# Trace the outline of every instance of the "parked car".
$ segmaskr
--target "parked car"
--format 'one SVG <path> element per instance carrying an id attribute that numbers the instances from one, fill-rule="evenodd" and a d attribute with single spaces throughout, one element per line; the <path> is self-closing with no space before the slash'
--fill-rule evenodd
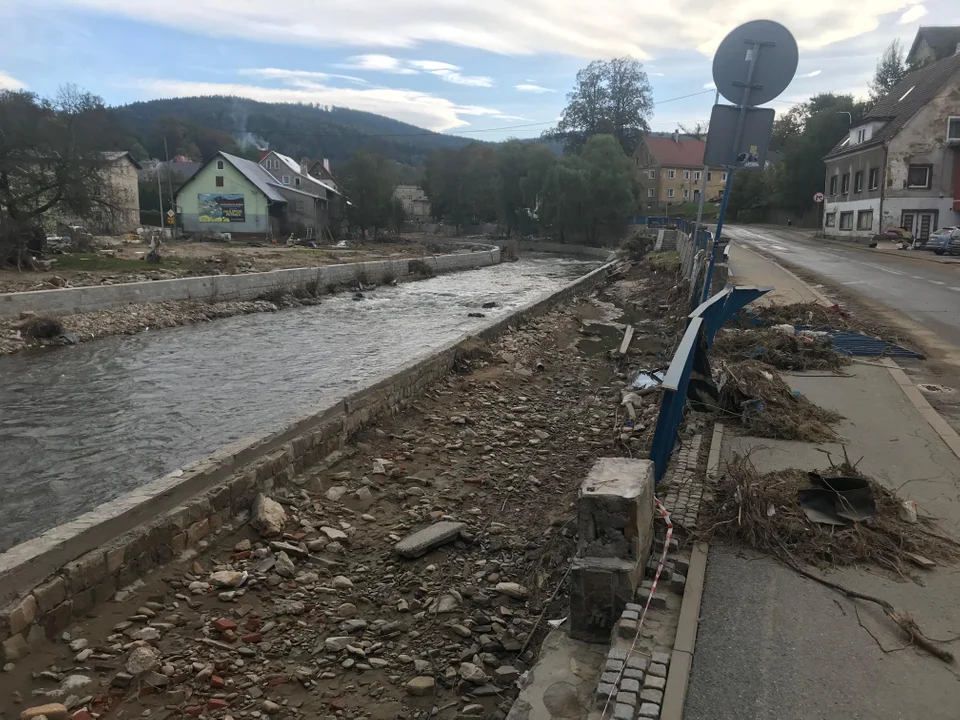
<path id="1" fill-rule="evenodd" d="M 948 254 L 952 255 L 956 254 L 960 254 L 960 229 L 956 226 L 949 226 L 932 233 L 926 244 L 927 248 L 933 250 L 935 254 L 940 255 Z"/>

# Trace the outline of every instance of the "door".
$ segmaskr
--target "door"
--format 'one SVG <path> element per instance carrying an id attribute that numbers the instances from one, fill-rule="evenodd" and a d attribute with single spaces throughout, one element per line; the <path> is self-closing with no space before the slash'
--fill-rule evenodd
<path id="1" fill-rule="evenodd" d="M 937 214 L 936 212 L 922 212 L 918 214 L 918 227 L 916 235 L 917 241 L 925 243 L 929 238 L 931 231 L 936 229 L 935 225 Z"/>
<path id="2" fill-rule="evenodd" d="M 911 212 L 903 212 L 901 219 L 900 227 L 913 233 L 915 230 L 914 226 L 915 222 L 915 213 Z"/>

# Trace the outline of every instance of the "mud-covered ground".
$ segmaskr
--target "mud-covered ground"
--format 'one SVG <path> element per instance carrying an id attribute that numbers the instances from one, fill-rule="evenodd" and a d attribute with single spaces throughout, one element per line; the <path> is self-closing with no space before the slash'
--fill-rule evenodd
<path id="1" fill-rule="evenodd" d="M 0 674 L 0 717 L 12 719 L 29 706 L 52 701 L 112 717 L 407 718 L 504 717 L 516 693 L 516 681 L 532 664 L 547 621 L 566 615 L 567 593 L 563 580 L 576 546 L 575 505 L 577 489 L 596 457 L 615 455 L 644 456 L 655 423 L 660 393 L 645 396 L 632 429 L 625 427 L 620 393 L 637 368 L 665 365 L 677 334 L 679 312 L 663 315 L 660 299 L 672 293 L 669 279 L 635 271 L 592 297 L 577 299 L 489 346 L 478 345 L 473 358 L 421 398 L 409 412 L 361 432 L 337 463 L 311 468 L 292 485 L 270 491 L 286 515 L 281 536 L 263 536 L 241 517 L 190 554 L 146 578 L 133 595 L 97 608 L 89 619 L 70 628 L 68 637 L 44 645 Z M 414 560 L 398 556 L 393 546 L 407 535 L 444 519 L 465 524 L 458 538 Z M 613 357 L 622 333 L 603 323 L 622 314 L 607 300 L 617 296 L 638 333 L 627 359 Z M 228 585 L 246 573 L 240 588 Z"/>

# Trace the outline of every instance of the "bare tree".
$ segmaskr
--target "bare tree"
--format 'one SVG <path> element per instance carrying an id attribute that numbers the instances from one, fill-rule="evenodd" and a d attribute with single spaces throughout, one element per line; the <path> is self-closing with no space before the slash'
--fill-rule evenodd
<path id="1" fill-rule="evenodd" d="M 693 125 L 692 129 L 688 129 L 685 125 L 677 123 L 682 134 L 692 137 L 699 141 L 705 140 L 709 129 L 709 123 L 698 121 Z"/>
<path id="2" fill-rule="evenodd" d="M 35 267 L 35 256 L 42 253 L 45 241 L 44 225 L 58 218 L 94 219 L 103 224 L 110 224 L 120 209 L 121 204 L 114 186 L 107 177 L 111 161 L 103 152 L 111 146 L 113 131 L 108 112 L 99 98 L 66 85 L 53 100 L 43 99 L 29 92 L 0 92 L 0 263 L 11 263 L 21 267 Z"/>

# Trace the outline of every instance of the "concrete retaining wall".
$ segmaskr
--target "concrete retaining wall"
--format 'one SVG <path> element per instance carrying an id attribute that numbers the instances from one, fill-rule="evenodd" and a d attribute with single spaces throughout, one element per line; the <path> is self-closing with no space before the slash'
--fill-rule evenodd
<path id="1" fill-rule="evenodd" d="M 552 253 L 592 258 L 607 261 L 611 260 L 616 253 L 612 249 L 598 247 L 536 241 L 522 241 L 518 243 L 518 247 L 521 252 L 533 252 Z"/>
<path id="2" fill-rule="evenodd" d="M 320 288 L 354 282 L 360 274 L 373 284 L 390 275 L 400 278 L 409 274 L 409 258 L 306 268 L 285 269 L 260 273 L 196 277 L 154 281 L 0 294 L 0 317 L 18 316 L 23 311 L 60 315 L 96 311 L 132 304 L 187 300 L 249 300 L 279 289 L 289 290 L 314 283 Z M 433 268 L 437 274 L 494 265 L 500 262 L 500 250 L 496 246 L 484 245 L 484 250 L 418 258 Z"/>
<path id="3" fill-rule="evenodd" d="M 490 323 L 474 335 L 467 335 L 373 383 L 331 406 L 319 409 L 271 436 L 243 440 L 174 475 L 163 477 L 0 555 L 0 607 L 0 662 L 6 662 L 26 653 L 45 637 L 57 637 L 71 622 L 150 571 L 171 561 L 180 553 L 216 531 L 236 513 L 248 508 L 255 494 L 276 482 L 287 481 L 342 447 L 365 425 L 402 412 L 428 387 L 451 372 L 466 343 L 477 337 L 488 341 L 563 302 L 598 285 L 606 277 L 606 265 L 551 294 L 530 303 L 504 319 Z"/>

